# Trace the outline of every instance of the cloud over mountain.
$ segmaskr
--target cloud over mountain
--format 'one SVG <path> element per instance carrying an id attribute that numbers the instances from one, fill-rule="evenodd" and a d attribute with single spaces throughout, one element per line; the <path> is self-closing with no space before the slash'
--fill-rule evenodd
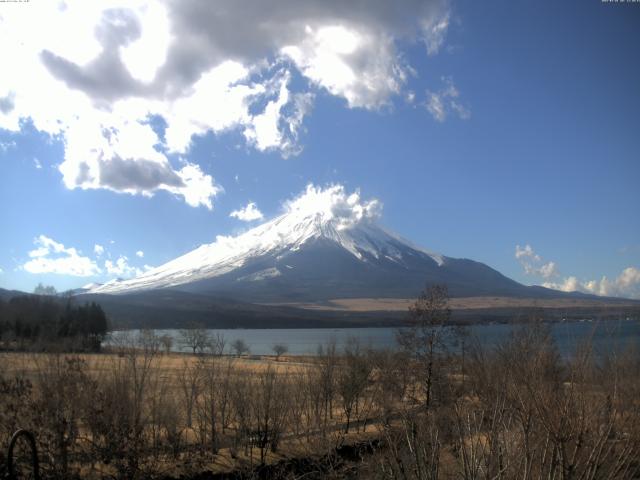
<path id="1" fill-rule="evenodd" d="M 362 200 L 359 189 L 350 194 L 346 191 L 344 186 L 339 184 L 324 188 L 309 184 L 301 194 L 285 203 L 284 206 L 287 213 L 297 213 L 304 216 L 316 215 L 327 221 L 332 221 L 338 230 L 351 227 L 363 221 L 374 220 L 380 217 L 382 205 L 378 199 Z"/>
<path id="2" fill-rule="evenodd" d="M 633 266 L 625 268 L 616 278 L 612 279 L 602 276 L 600 280 L 580 280 L 575 275 L 565 276 L 560 280 L 552 280 L 561 277 L 555 262 L 551 261 L 546 261 L 534 251 L 531 245 L 527 244 L 523 247 L 516 245 L 515 257 L 521 264 L 526 274 L 540 277 L 544 280 L 541 286 L 566 292 L 579 292 L 604 296 L 632 298 L 640 298 L 640 269 Z"/>
<path id="3" fill-rule="evenodd" d="M 256 220 L 260 220 L 264 218 L 263 214 L 258 208 L 254 202 L 249 202 L 246 206 L 240 209 L 232 211 L 229 216 L 237 219 L 243 221 L 248 222 Z"/>
<path id="4" fill-rule="evenodd" d="M 568 292 L 576 291 L 604 296 L 622 297 L 640 299 L 640 269 L 635 267 L 626 267 L 616 278 L 610 279 L 604 276 L 599 280 L 589 280 L 583 281 L 574 276 L 565 277 L 561 282 L 545 282 L 542 286 Z"/>
<path id="5" fill-rule="evenodd" d="M 446 0 L 358 1 L 225 1 L 214 4 L 200 0 L 145 0 L 94 2 L 71 0 L 64 2 L 34 2 L 3 10 L 0 19 L 0 40 L 5 47 L 0 53 L 0 61 L 5 67 L 0 82 L 0 128 L 18 132 L 26 121 L 64 143 L 64 160 L 59 166 L 66 188 L 99 189 L 150 196 L 163 190 L 183 199 L 188 205 L 213 208 L 213 201 L 222 189 L 211 174 L 200 165 L 176 157 L 189 152 L 192 137 L 238 130 L 252 149 L 280 152 L 284 157 L 301 152 L 300 134 L 317 90 L 342 98 L 348 108 L 380 109 L 401 93 L 412 70 L 399 48 L 400 43 L 423 42 L 426 54 L 434 54 L 441 48 L 449 23 L 449 8 Z M 153 126 L 153 119 L 162 119 L 167 128 L 162 136 Z"/>
<path id="6" fill-rule="evenodd" d="M 537 275 L 541 276 L 545 279 L 549 279 L 558 275 L 555 262 L 551 261 L 545 262 L 539 255 L 535 253 L 530 245 L 526 244 L 524 247 L 520 247 L 520 245 L 516 245 L 515 252 L 515 257 L 521 264 L 527 275 Z"/>

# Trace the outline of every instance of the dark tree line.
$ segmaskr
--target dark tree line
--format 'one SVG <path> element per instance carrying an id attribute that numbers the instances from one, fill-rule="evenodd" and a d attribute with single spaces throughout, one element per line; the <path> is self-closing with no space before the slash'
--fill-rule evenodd
<path id="1" fill-rule="evenodd" d="M 95 351 L 100 349 L 100 344 L 108 330 L 108 320 L 101 306 L 94 302 L 83 304 L 76 304 L 73 299 L 39 295 L 25 295 L 11 298 L 7 301 L 0 300 L 0 344 L 5 348 L 26 348 L 34 345 L 41 346 L 65 344 L 72 348 Z"/>

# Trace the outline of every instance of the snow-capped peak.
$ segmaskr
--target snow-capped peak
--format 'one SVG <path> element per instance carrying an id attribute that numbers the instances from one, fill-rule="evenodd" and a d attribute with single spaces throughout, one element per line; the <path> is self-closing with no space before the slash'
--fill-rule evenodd
<path id="1" fill-rule="evenodd" d="M 425 253 L 441 266 L 443 260 L 441 256 L 412 247 L 407 242 L 377 226 L 374 221 L 379 216 L 380 204 L 375 200 L 363 202 L 358 192 L 348 195 L 340 185 L 322 190 L 310 185 L 303 195 L 285 204 L 285 213 L 276 218 L 235 237 L 218 236 L 213 243 L 203 245 L 186 254 L 133 279 L 107 283 L 91 290 L 92 293 L 116 293 L 128 291 L 171 287 L 219 276 L 230 272 L 245 265 L 252 260 L 269 256 L 278 259 L 290 252 L 295 252 L 312 240 L 324 239 L 338 245 L 361 261 L 367 261 L 367 255 L 377 259 L 382 257 L 395 261 L 401 262 L 403 246 Z M 277 269 L 269 269 L 264 272 L 247 278 L 255 281 L 281 275 Z"/>
<path id="2" fill-rule="evenodd" d="M 345 229 L 364 221 L 374 220 L 380 217 L 381 203 L 376 199 L 365 201 L 361 199 L 359 189 L 348 195 L 342 185 L 336 185 L 323 189 L 308 184 L 304 193 L 284 205 L 289 214 L 299 218 L 313 218 L 319 223 L 331 223 L 333 227 L 339 230 Z"/>

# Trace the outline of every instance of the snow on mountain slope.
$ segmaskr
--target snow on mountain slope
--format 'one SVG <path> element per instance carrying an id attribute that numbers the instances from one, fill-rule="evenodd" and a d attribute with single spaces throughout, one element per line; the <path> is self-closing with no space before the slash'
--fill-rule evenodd
<path id="1" fill-rule="evenodd" d="M 377 200 L 363 201 L 358 192 L 349 194 L 339 185 L 321 189 L 310 185 L 302 195 L 286 204 L 282 215 L 235 237 L 217 237 L 216 241 L 202 246 L 180 257 L 130 280 L 113 280 L 91 289 L 88 293 L 125 294 L 164 289 L 254 303 L 293 302 L 312 302 L 340 298 L 414 298 L 426 285 L 447 284 L 451 297 L 489 296 L 545 298 L 558 298 L 571 295 L 543 288 L 524 286 L 486 265 L 472 260 L 445 257 L 420 248 L 376 225 L 381 205 Z"/>
<path id="2" fill-rule="evenodd" d="M 404 251 L 411 250 L 429 257 L 440 266 L 444 263 L 444 257 L 413 246 L 408 242 L 376 225 L 380 204 L 375 200 L 362 202 L 358 193 L 347 195 L 340 185 L 322 190 L 308 185 L 306 192 L 298 198 L 286 204 L 286 213 L 236 237 L 217 237 L 215 242 L 205 245 L 133 279 L 122 281 L 113 281 L 92 289 L 90 293 L 117 293 L 173 287 L 221 276 L 242 267 L 252 260 L 268 256 L 276 259 L 296 251 L 315 240 L 326 240 L 338 246 L 363 263 L 382 258 L 402 264 Z M 281 272 L 277 268 L 271 267 L 237 279 L 255 282 L 280 276 Z"/>

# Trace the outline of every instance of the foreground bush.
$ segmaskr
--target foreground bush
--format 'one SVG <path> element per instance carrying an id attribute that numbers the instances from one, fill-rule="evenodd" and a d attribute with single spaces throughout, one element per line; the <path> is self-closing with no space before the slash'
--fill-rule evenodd
<path id="1" fill-rule="evenodd" d="M 160 354 L 160 345 L 148 331 L 137 344 L 120 344 L 117 354 L 96 356 L 53 354 L 3 354 L 0 373 L 0 439 L 5 443 L 16 428 L 26 428 L 36 433 L 44 478 L 107 478 L 130 479 L 185 475 L 218 468 L 252 469 L 286 456 L 306 457 L 310 470 L 305 478 L 352 475 L 355 468 L 361 477 L 397 479 L 631 479 L 640 476 L 640 358 L 637 350 L 596 352 L 587 343 L 567 358 L 560 355 L 547 329 L 537 323 L 521 328 L 502 344 L 489 348 L 467 340 L 464 348 L 451 351 L 441 337 L 452 333 L 442 328 L 441 317 L 421 312 L 414 330 L 403 332 L 403 348 L 396 351 L 372 351 L 353 341 L 340 353 L 333 344 L 324 345 L 308 363 L 289 367 L 285 361 L 249 362 L 214 351 L 194 356 Z M 334 455 L 349 443 L 373 440 L 368 454 L 344 471 Z M 322 466 L 312 470 L 317 457 L 322 457 Z M 286 467 L 282 478 L 296 478 Z M 6 448 L 1 448 L 0 465 L 4 465 Z"/>

